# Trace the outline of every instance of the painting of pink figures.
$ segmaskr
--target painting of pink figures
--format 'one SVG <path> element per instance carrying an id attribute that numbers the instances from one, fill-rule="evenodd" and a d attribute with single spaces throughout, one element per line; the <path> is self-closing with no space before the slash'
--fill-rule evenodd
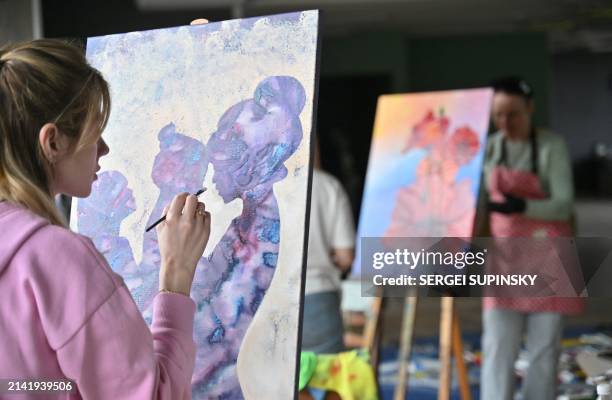
<path id="1" fill-rule="evenodd" d="M 378 102 L 372 142 L 358 229 L 358 237 L 471 237 L 474 223 L 492 94 L 490 89 L 466 90 L 380 96 Z M 358 254 L 353 270 L 355 275 L 360 272 L 361 261 Z"/>
<path id="2" fill-rule="evenodd" d="M 197 347 L 195 371 L 191 381 L 193 399 L 238 399 L 293 398 L 298 354 L 297 342 L 308 189 L 310 135 L 313 117 L 318 25 L 317 11 L 295 13 L 93 38 L 88 39 L 87 56 L 111 84 L 113 112 L 104 136 L 111 150 L 101 161 L 102 170 L 89 197 L 73 202 L 72 228 L 91 237 L 114 271 L 122 276 L 147 322 L 151 323 L 152 301 L 157 292 L 160 257 L 155 229 L 145 233 L 145 228 L 161 216 L 164 208 L 177 193 L 207 190 L 200 198 L 214 217 L 211 238 L 196 271 L 191 296 L 196 303 L 194 337 Z"/>

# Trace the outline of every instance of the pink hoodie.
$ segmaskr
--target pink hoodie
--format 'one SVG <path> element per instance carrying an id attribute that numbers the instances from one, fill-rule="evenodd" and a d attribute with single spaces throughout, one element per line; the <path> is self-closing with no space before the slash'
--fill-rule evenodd
<path id="1" fill-rule="evenodd" d="M 193 337 L 194 302 L 190 298 L 178 294 L 162 293 L 155 298 L 152 328 L 149 330 L 122 279 L 113 272 L 89 239 L 61 227 L 55 226 L 29 211 L 5 201 L 0 203 L 0 379 L 70 379 L 76 383 L 78 393 L 49 396 L 15 396 L 0 392 L 0 399 L 135 399 L 191 399 L 190 381 L 194 366 L 195 348 Z"/>

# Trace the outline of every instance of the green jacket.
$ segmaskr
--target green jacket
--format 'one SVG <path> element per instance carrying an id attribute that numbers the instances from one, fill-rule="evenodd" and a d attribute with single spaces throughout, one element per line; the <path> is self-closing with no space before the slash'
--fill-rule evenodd
<path id="1" fill-rule="evenodd" d="M 525 215 L 531 218 L 552 221 L 569 221 L 573 214 L 574 190 L 571 163 L 567 147 L 563 138 L 545 130 L 537 130 L 538 174 L 544 192 L 548 194 L 548 198 L 540 200 L 527 200 Z M 488 137 L 485 155 L 478 207 L 479 222 L 480 224 L 486 215 L 486 202 L 488 198 L 488 184 L 491 171 L 499 164 L 502 153 L 502 132 L 496 132 Z M 513 169 L 532 171 L 531 141 L 514 141 L 506 140 L 506 165 Z"/>

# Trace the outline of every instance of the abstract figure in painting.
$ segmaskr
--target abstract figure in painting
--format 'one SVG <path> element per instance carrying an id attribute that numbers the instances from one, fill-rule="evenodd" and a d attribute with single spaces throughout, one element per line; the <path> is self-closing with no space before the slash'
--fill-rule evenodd
<path id="1" fill-rule="evenodd" d="M 468 125 L 462 126 L 449 134 L 450 121 L 442 109 L 437 116 L 430 110 L 419 123 L 414 126 L 402 152 L 406 153 L 414 149 L 422 149 L 427 153 L 417 166 L 415 182 L 398 190 L 390 224 L 385 232 L 384 237 L 424 237 L 469 236 L 472 232 L 466 232 L 466 227 L 473 226 L 475 197 L 471 188 L 471 179 L 464 179 L 458 182 L 457 177 L 460 168 L 470 162 L 478 154 L 481 144 L 477 133 Z"/>
<path id="2" fill-rule="evenodd" d="M 135 203 L 132 190 L 128 186 L 128 180 L 118 171 L 104 171 L 98 175 L 98 179 L 92 186 L 92 192 L 88 198 L 80 200 L 77 207 L 79 232 L 91 238 L 98 249 L 117 273 L 123 277 L 128 287 L 131 288 L 139 284 L 140 278 L 136 275 L 138 272 L 131 247 L 127 238 L 120 236 L 120 226 L 122 221 L 136 210 Z"/>
<path id="3" fill-rule="evenodd" d="M 213 181 L 224 203 L 240 198 L 244 204 L 241 215 L 235 218 L 209 257 L 207 266 L 198 269 L 193 290 L 197 305 L 195 332 L 197 349 L 193 396 L 199 399 L 243 399 L 236 371 L 236 363 L 242 340 L 271 282 L 276 267 L 280 241 L 280 214 L 272 185 L 286 177 L 287 170 L 283 163 L 295 152 L 301 141 L 303 133 L 299 116 L 305 104 L 305 93 L 301 84 L 292 77 L 278 76 L 265 79 L 256 88 L 253 98 L 239 102 L 228 109 L 221 118 L 207 145 L 208 156 L 214 169 Z"/>
<path id="4" fill-rule="evenodd" d="M 147 222 L 147 227 L 155 222 L 163 212 L 164 207 L 168 205 L 176 194 L 184 192 L 194 193 L 201 188 L 207 169 L 205 146 L 198 140 L 177 132 L 174 123 L 169 123 L 160 130 L 158 136 L 160 150 L 155 158 L 151 173 L 152 180 L 159 189 L 159 195 Z M 145 281 L 141 289 L 133 293 L 141 310 L 146 310 L 152 303 L 154 297 L 157 292 L 160 261 L 157 234 L 154 229 L 144 235 L 143 242 L 143 255 L 139 270 Z"/>
<path id="5" fill-rule="evenodd" d="M 256 88 L 253 98 L 242 101 L 229 108 L 222 116 L 206 147 L 198 140 L 177 132 L 174 123 L 167 124 L 158 133 L 160 150 L 155 158 L 151 174 L 152 181 L 159 189 L 159 196 L 151 212 L 147 225 L 158 219 L 175 194 L 183 192 L 193 193 L 202 188 L 209 161 L 214 169 L 213 182 L 225 204 L 239 198 L 243 202 L 242 214 L 234 219 L 210 256 L 200 259 L 191 293 L 197 305 L 195 332 L 197 351 L 193 396 L 198 399 L 243 399 L 236 371 L 236 362 L 243 338 L 271 282 L 276 267 L 280 244 L 280 213 L 272 185 L 288 176 L 284 163 L 300 145 L 303 134 L 299 116 L 305 104 L 305 90 L 295 78 L 283 76 L 265 78 Z M 120 224 L 135 208 L 133 196 L 122 173 L 113 171 L 102 172 L 89 198 L 79 202 L 79 231 L 92 237 L 114 270 L 124 277 L 139 307 L 147 319 L 154 296 L 157 292 L 160 257 L 155 230 L 143 235 L 143 260 L 136 266 L 129 242 L 120 235 Z"/>
<path id="6" fill-rule="evenodd" d="M 162 216 L 164 208 L 177 193 L 207 190 L 200 198 L 212 214 L 211 238 L 195 272 L 191 295 L 197 306 L 194 330 L 196 354 L 192 399 L 289 398 L 293 397 L 298 346 L 300 296 L 309 187 L 310 138 L 316 94 L 319 24 L 318 10 L 87 38 L 87 59 L 113 85 L 113 111 L 103 137 L 112 150 L 101 165 L 104 171 L 118 171 L 124 178 L 118 186 L 134 189 L 135 201 L 121 214 L 109 214 L 122 195 L 101 186 L 91 199 L 73 201 L 71 226 L 75 231 L 91 235 L 115 271 L 122 275 L 146 321 L 150 323 L 161 263 L 155 229 L 145 233 L 146 227 Z"/>

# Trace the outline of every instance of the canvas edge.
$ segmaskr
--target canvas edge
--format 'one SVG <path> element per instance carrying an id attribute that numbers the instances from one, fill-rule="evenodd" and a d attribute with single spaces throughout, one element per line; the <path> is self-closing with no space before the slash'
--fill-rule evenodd
<path id="1" fill-rule="evenodd" d="M 319 83 L 321 67 L 321 26 L 322 14 L 321 10 L 316 10 L 317 14 L 317 39 L 315 60 L 314 83 L 314 87 L 312 107 L 310 137 L 310 150 L 308 164 L 308 172 L 304 228 L 302 262 L 299 301 L 299 306 L 297 330 L 297 340 L 294 379 L 294 400 L 297 400 L 299 393 L 299 382 L 301 351 L 305 291 L 307 260 L 308 258 L 308 251 L 310 216 L 314 155 L 316 144 L 318 108 L 319 87 Z"/>

